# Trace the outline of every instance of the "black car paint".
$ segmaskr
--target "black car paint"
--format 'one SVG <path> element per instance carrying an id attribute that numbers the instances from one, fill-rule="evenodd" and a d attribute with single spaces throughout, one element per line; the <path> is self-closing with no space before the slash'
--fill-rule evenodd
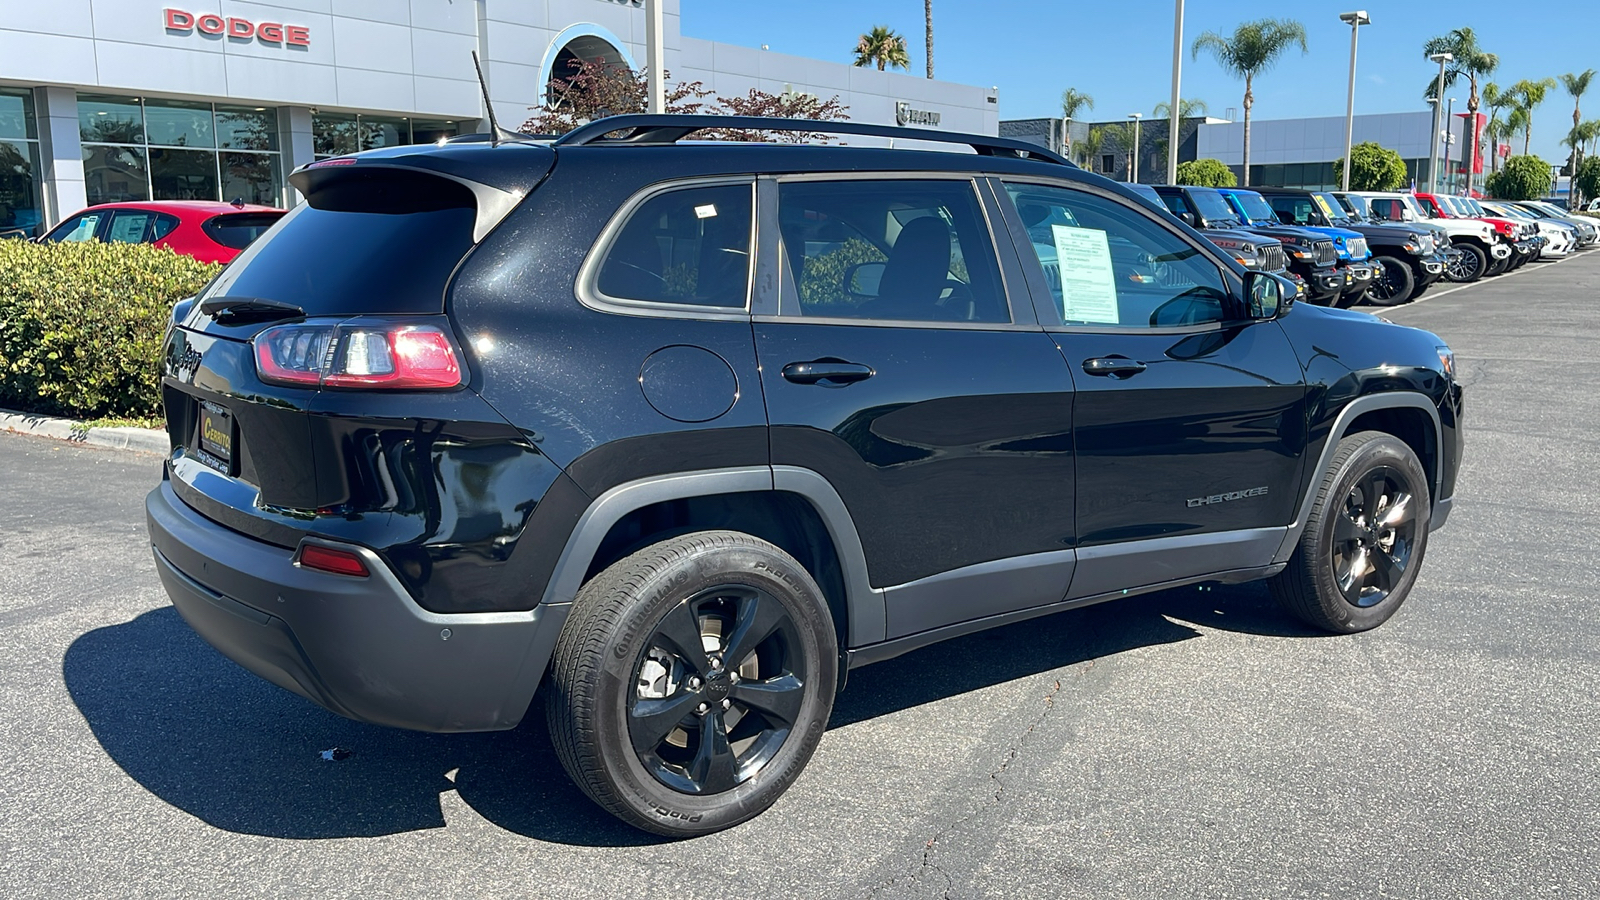
<path id="1" fill-rule="evenodd" d="M 607 498 L 661 475 L 712 470 L 748 473 L 789 466 L 821 473 L 852 518 L 871 589 L 886 589 L 889 622 L 848 637 L 854 650 L 880 637 L 911 637 L 978 617 L 1046 607 L 1084 592 L 1068 587 L 1073 550 L 1291 525 L 1335 418 L 1352 398 L 1392 390 L 1427 398 L 1455 430 L 1460 390 L 1439 372 L 1436 337 L 1365 317 L 1295 303 L 1276 319 L 1182 329 L 1066 329 L 1050 324 L 1038 261 L 1015 244 L 1015 210 L 1001 210 L 993 232 L 1015 322 L 998 329 L 827 325 L 761 315 L 773 273 L 757 271 L 753 314 L 705 317 L 600 312 L 579 302 L 573 288 L 589 250 L 623 201 L 658 181 L 751 173 L 934 172 L 1044 179 L 1149 206 L 1100 177 L 1037 162 L 912 151 L 805 147 L 537 147 L 472 144 L 363 154 L 387 166 L 412 166 L 527 194 L 463 259 L 439 303 L 467 357 L 467 383 L 456 391 L 387 393 L 273 387 L 257 379 L 247 339 L 263 325 L 222 326 L 193 307 L 167 338 L 164 383 L 174 452 L 152 504 L 180 502 L 230 532 L 286 551 L 311 539 L 369 549 L 415 602 L 417 622 L 538 614 L 565 551 L 580 544 L 583 519 Z M 657 350 L 700 347 L 725 362 L 735 384 L 726 413 L 699 423 L 669 417 L 640 389 L 643 366 Z M 465 703 L 481 713 L 406 717 L 391 704 L 376 712 L 320 688 L 300 691 L 346 715 L 437 731 L 511 727 L 522 713 L 501 703 Z M 1019 600 L 937 607 L 924 583 L 971 571 L 1004 588 L 1012 567 L 1046 575 L 1046 587 Z M 216 472 L 189 450 L 197 402 L 224 403 L 237 421 L 239 450 L 229 473 Z M 836 358 L 869 365 L 874 377 L 844 387 L 789 383 L 780 373 L 789 362 Z M 1165 225 L 1212 257 L 1237 291 L 1246 272 L 1184 224 L 1165 216 Z M 1147 361 L 1147 370 L 1130 378 L 1086 375 L 1082 362 L 1107 355 Z M 1450 496 L 1459 430 L 1434 437 Z M 1187 498 L 1268 488 L 1247 502 L 1189 506 Z M 1208 575 L 1205 569 L 1159 573 L 1122 587 L 1141 588 Z M 164 559 L 193 558 L 161 549 L 184 541 L 152 520 L 152 537 Z M 446 665 L 447 626 L 434 653 L 414 660 L 419 667 Z M 526 665 L 541 667 L 552 637 L 533 640 Z M 1123 569 L 1081 563 L 1083 576 L 1122 577 Z M 319 662 L 306 658 L 281 669 L 314 676 Z M 835 544 L 851 532 L 828 520 Z M 693 382 L 666 385 L 668 391 L 697 392 Z M 207 588 L 204 573 L 177 572 Z"/>

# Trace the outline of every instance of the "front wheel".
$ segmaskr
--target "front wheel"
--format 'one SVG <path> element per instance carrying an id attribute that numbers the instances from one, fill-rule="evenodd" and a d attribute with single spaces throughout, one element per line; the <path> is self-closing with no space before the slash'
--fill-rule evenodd
<path id="1" fill-rule="evenodd" d="M 1269 581 L 1273 593 L 1290 612 L 1314 627 L 1337 633 L 1353 633 L 1377 627 L 1398 611 L 1418 575 L 1427 542 L 1431 503 L 1426 473 L 1408 444 L 1385 432 L 1365 431 L 1341 440 L 1319 482 L 1313 508 L 1287 568 Z"/>
<path id="2" fill-rule="evenodd" d="M 1373 259 L 1373 264 L 1378 270 L 1366 293 L 1366 299 L 1373 304 L 1381 306 L 1393 306 L 1406 302 L 1411 298 L 1415 283 L 1414 275 L 1410 266 L 1400 259 L 1389 256 L 1380 256 Z"/>
<path id="3" fill-rule="evenodd" d="M 582 588 L 557 643 L 546 689 L 546 711 L 552 743 L 568 775 L 600 806 L 630 824 L 662 835 L 683 837 L 723 830 L 758 815 L 777 800 L 805 767 L 826 728 L 837 683 L 838 649 L 827 604 L 816 582 L 792 557 L 774 545 L 742 533 L 709 530 L 653 544 L 608 568 Z"/>
<path id="4" fill-rule="evenodd" d="M 1468 242 L 1460 242 L 1453 247 L 1462 252 L 1456 259 L 1448 264 L 1444 276 L 1446 280 L 1456 283 L 1469 283 L 1478 280 L 1485 274 L 1488 264 L 1488 256 L 1482 248 Z"/>

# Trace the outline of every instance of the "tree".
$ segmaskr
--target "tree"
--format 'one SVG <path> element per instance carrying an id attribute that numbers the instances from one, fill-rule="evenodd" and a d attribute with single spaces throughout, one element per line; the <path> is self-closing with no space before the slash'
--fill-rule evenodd
<path id="1" fill-rule="evenodd" d="M 1176 179 L 1178 184 L 1211 187 L 1233 187 L 1237 185 L 1237 178 L 1228 166 L 1218 160 L 1210 158 L 1204 158 L 1181 162 L 1177 167 Z"/>
<path id="2" fill-rule="evenodd" d="M 885 71 L 887 66 L 905 70 L 909 64 L 909 58 L 904 37 L 895 33 L 886 26 L 874 26 L 869 32 L 861 35 L 855 48 L 854 66 L 863 67 L 875 64 L 879 71 Z"/>
<path id="3" fill-rule="evenodd" d="M 814 95 L 801 92 L 787 91 L 782 94 L 773 94 L 751 88 L 746 95 L 717 99 L 712 106 L 712 113 L 719 114 L 831 121 L 848 119 L 847 108 L 836 95 L 825 101 Z M 827 138 L 825 132 L 769 132 L 732 129 L 714 129 L 696 133 L 697 137 L 723 140 L 792 143 L 802 143 Z"/>
<path id="4" fill-rule="evenodd" d="M 520 127 L 524 133 L 562 135 L 590 121 L 612 115 L 645 112 L 648 90 L 645 74 L 602 59 L 572 61 L 571 72 L 565 77 L 555 77 L 547 84 L 545 105 L 532 110 L 533 114 Z M 678 84 L 666 92 L 666 112 L 690 115 L 703 111 L 705 98 L 713 94 L 698 81 Z"/>
<path id="5" fill-rule="evenodd" d="M 1070 87 L 1063 91 L 1061 98 L 1062 113 L 1063 117 L 1068 123 L 1077 118 L 1080 112 L 1093 109 L 1094 101 L 1092 96 Z M 1070 125 L 1067 126 L 1065 137 L 1065 145 L 1066 155 L 1071 158 L 1072 142 L 1070 132 Z"/>
<path id="6" fill-rule="evenodd" d="M 1423 52 L 1424 58 L 1440 53 L 1450 53 L 1454 58 L 1445 64 L 1444 87 L 1449 88 L 1464 76 L 1469 81 L 1470 87 L 1467 108 L 1470 121 L 1475 123 L 1480 106 L 1478 79 L 1492 74 L 1499 64 L 1498 55 L 1481 50 L 1474 30 L 1469 27 L 1463 27 L 1424 42 Z M 1467 194 L 1472 192 L 1472 174 L 1478 167 L 1479 151 L 1475 137 L 1469 141 L 1467 164 L 1468 179 Z M 1423 98 L 1434 98 L 1443 103 L 1444 97 L 1436 97 L 1437 79 L 1430 79 Z"/>
<path id="7" fill-rule="evenodd" d="M 1580 164 L 1572 181 L 1573 187 L 1584 197 L 1600 197 L 1600 156 L 1590 156 Z M 1577 208 L 1577 204 L 1573 203 L 1573 208 Z"/>
<path id="8" fill-rule="evenodd" d="M 1408 179 L 1408 172 L 1403 158 L 1396 152 L 1373 142 L 1363 142 L 1352 147 L 1351 158 L 1350 189 L 1357 191 L 1394 191 L 1405 185 Z M 1341 171 L 1345 161 L 1341 158 L 1334 163 L 1335 171 Z"/>
<path id="9" fill-rule="evenodd" d="M 1306 33 L 1303 25 L 1293 20 L 1262 19 L 1238 25 L 1230 39 L 1209 31 L 1197 38 L 1192 47 L 1192 56 L 1197 58 L 1202 50 L 1210 50 L 1225 71 L 1244 80 L 1243 113 L 1243 184 L 1249 186 L 1251 119 L 1254 97 L 1252 88 L 1254 78 L 1269 69 L 1290 46 L 1298 45 L 1303 54 L 1308 52 Z"/>
<path id="10" fill-rule="evenodd" d="M 1208 113 L 1208 106 L 1205 101 L 1197 98 L 1191 99 L 1180 98 L 1179 105 L 1179 121 Z M 1153 118 L 1166 121 L 1171 118 L 1171 104 L 1164 101 L 1156 104 L 1153 110 Z"/>
<path id="11" fill-rule="evenodd" d="M 1552 77 L 1536 80 L 1523 79 L 1515 84 L 1508 90 L 1517 108 L 1525 113 L 1521 123 L 1525 139 L 1525 156 L 1529 153 L 1531 142 L 1531 134 L 1532 114 L 1535 108 L 1543 103 L 1549 91 L 1556 87 L 1556 81 Z"/>
<path id="12" fill-rule="evenodd" d="M 932 0 L 925 0 L 925 28 L 926 50 L 926 76 L 929 80 L 934 78 L 934 36 L 932 18 Z"/>
<path id="13" fill-rule="evenodd" d="M 1551 186 L 1550 167 L 1543 159 L 1532 155 L 1511 156 L 1501 170 L 1490 178 L 1486 184 L 1489 193 L 1495 198 L 1514 201 L 1545 198 L 1549 193 Z"/>
<path id="14" fill-rule="evenodd" d="M 1577 124 L 1561 142 L 1572 150 L 1568 170 L 1573 179 L 1569 206 L 1574 209 L 1580 208 L 1582 200 L 1597 195 L 1579 188 L 1576 177 L 1585 162 L 1585 146 L 1600 136 L 1600 120 L 1591 120 Z"/>
<path id="15" fill-rule="evenodd" d="M 1120 151 L 1125 158 L 1124 178 L 1132 178 L 1132 162 L 1135 152 L 1135 126 L 1132 122 L 1103 125 L 1098 129 L 1101 136 L 1101 150 Z M 1141 128 L 1139 136 L 1143 137 Z M 1107 175 L 1116 175 L 1112 172 Z"/>
<path id="16" fill-rule="evenodd" d="M 1568 73 L 1561 76 L 1562 86 L 1574 100 L 1574 110 L 1572 118 L 1574 134 L 1568 136 L 1575 139 L 1569 145 L 1571 149 L 1569 160 L 1569 172 L 1575 175 L 1582 156 L 1581 139 L 1577 139 L 1575 134 L 1581 127 L 1581 98 L 1591 85 L 1596 75 L 1596 70 L 1591 68 L 1582 73 Z"/>
<path id="17" fill-rule="evenodd" d="M 1491 172 L 1498 170 L 1499 157 L 1498 148 L 1500 142 L 1509 137 L 1513 132 L 1499 116 L 1499 111 L 1514 106 L 1514 99 L 1507 91 L 1503 91 L 1497 83 L 1489 82 L 1484 85 L 1481 94 L 1481 106 L 1490 110 L 1482 134 L 1483 138 L 1489 142 L 1491 147 Z"/>
<path id="18" fill-rule="evenodd" d="M 1104 148 L 1106 137 L 1104 127 L 1090 127 L 1084 140 L 1075 145 L 1077 155 L 1074 159 L 1079 164 L 1092 171 L 1099 172 L 1096 159 Z"/>

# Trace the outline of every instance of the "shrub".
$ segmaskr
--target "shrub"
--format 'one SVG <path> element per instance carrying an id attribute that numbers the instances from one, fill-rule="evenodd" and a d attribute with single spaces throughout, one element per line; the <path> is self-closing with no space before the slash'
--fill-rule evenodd
<path id="1" fill-rule="evenodd" d="M 1514 201 L 1537 199 L 1547 196 L 1551 189 L 1550 166 L 1539 157 L 1532 155 L 1521 155 L 1508 158 L 1500 170 L 1489 177 L 1486 183 L 1487 191 L 1495 198 Z"/>
<path id="2" fill-rule="evenodd" d="M 1177 168 L 1176 177 L 1177 183 L 1181 185 L 1216 187 L 1216 188 L 1237 186 L 1237 178 L 1227 166 L 1218 160 L 1209 158 L 1205 158 L 1180 163 Z"/>
<path id="3" fill-rule="evenodd" d="M 1396 152 L 1373 142 L 1363 142 L 1352 147 L 1350 189 L 1357 191 L 1391 191 L 1400 189 L 1408 182 L 1408 172 L 1403 158 Z M 1342 177 L 1344 161 L 1342 157 L 1333 164 L 1336 175 Z"/>
<path id="4" fill-rule="evenodd" d="M 39 244 L 5 239 L 0 242 L 0 405 L 35 412 L 80 418 L 157 416 L 160 412 L 159 366 L 162 334 L 174 301 L 196 294 L 221 267 L 146 245 L 95 242 Z"/>
<path id="5" fill-rule="evenodd" d="M 1600 156 L 1591 156 L 1583 160 L 1578 167 L 1576 176 L 1573 180 L 1574 193 L 1584 198 L 1591 198 L 1600 197 Z"/>

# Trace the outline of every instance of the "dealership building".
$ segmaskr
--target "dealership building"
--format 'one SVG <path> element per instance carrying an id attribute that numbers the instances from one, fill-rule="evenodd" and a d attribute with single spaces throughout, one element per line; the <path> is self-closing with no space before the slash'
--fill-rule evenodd
<path id="1" fill-rule="evenodd" d="M 291 206 L 299 198 L 285 181 L 288 172 L 317 158 L 482 130 L 483 102 L 470 58 L 478 51 L 497 119 L 514 128 L 543 103 L 547 86 L 581 61 L 602 59 L 644 69 L 644 0 L 49 0 L 0 0 L 0 229 L 40 230 L 89 204 L 136 199 L 218 199 Z M 663 0 L 665 59 L 670 83 L 697 81 L 720 96 L 740 96 L 753 89 L 840 97 L 853 121 L 991 134 L 998 131 L 997 90 L 847 65 L 849 46 L 840 47 L 840 61 L 825 61 L 696 39 L 681 33 L 679 0 Z"/>

